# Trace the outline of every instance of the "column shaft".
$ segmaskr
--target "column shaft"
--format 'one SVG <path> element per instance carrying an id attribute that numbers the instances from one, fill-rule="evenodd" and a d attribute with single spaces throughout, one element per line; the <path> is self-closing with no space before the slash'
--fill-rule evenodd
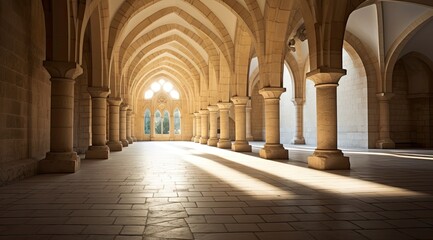
<path id="1" fill-rule="evenodd" d="M 251 109 L 252 111 L 251 104 L 251 100 L 250 100 L 246 107 L 246 140 L 250 141 L 254 140 L 252 134 L 251 116 Z"/>
<path id="2" fill-rule="evenodd" d="M 191 140 L 193 143 L 196 135 L 196 119 L 194 115 L 194 113 L 191 114 L 192 118 L 192 135 Z"/>
<path id="3" fill-rule="evenodd" d="M 229 134 L 229 110 L 231 106 L 231 103 L 225 102 L 227 103 L 219 103 L 217 104 L 220 110 L 220 138 L 218 142 L 217 147 L 222 148 L 231 148 L 231 142 Z"/>
<path id="4" fill-rule="evenodd" d="M 207 144 L 208 139 L 209 139 L 208 135 L 209 115 L 209 111 L 206 109 L 204 109 L 199 111 L 201 120 L 201 132 L 200 143 L 203 144 Z"/>
<path id="5" fill-rule="evenodd" d="M 395 148 L 395 144 L 393 140 L 390 138 L 389 107 L 389 102 L 393 95 L 392 93 L 379 93 L 377 95 L 379 102 L 379 139 L 376 143 L 376 147 L 382 149 L 390 149 Z"/>
<path id="6" fill-rule="evenodd" d="M 128 107 L 128 105 L 126 104 L 122 104 L 120 108 L 120 128 L 119 132 L 120 136 L 120 140 L 122 143 L 123 147 L 128 147 L 128 143 L 129 144 L 127 139 L 126 128 L 127 121 L 126 120 L 126 114 Z"/>
<path id="7" fill-rule="evenodd" d="M 195 113 L 194 114 L 196 121 L 195 120 L 196 124 L 196 134 L 194 140 L 194 142 L 198 143 L 200 142 L 201 132 L 201 118 L 199 113 L 197 112 Z"/>
<path id="8" fill-rule="evenodd" d="M 127 109 L 126 112 L 126 139 L 128 142 L 128 144 L 132 144 L 133 143 L 132 134 L 132 120 L 131 115 L 132 117 L 132 111 L 131 109 Z"/>
<path id="9" fill-rule="evenodd" d="M 209 135 L 209 139 L 207 143 L 210 146 L 217 146 L 218 141 L 217 134 L 217 124 L 218 110 L 218 106 L 214 105 L 212 105 L 208 107 L 209 113 Z"/>
<path id="10" fill-rule="evenodd" d="M 251 151 L 251 147 L 246 139 L 246 105 L 249 99 L 248 97 L 233 97 L 232 100 L 234 104 L 235 112 L 235 142 L 231 145 L 232 150 L 239 152 L 247 152 Z"/>
<path id="11" fill-rule="evenodd" d="M 137 140 L 137 138 L 135 136 L 135 117 L 136 117 L 134 112 L 132 112 L 131 117 L 131 137 L 134 142 L 138 141 Z"/>
<path id="12" fill-rule="evenodd" d="M 295 129 L 296 129 L 294 138 L 292 140 L 292 144 L 305 144 L 305 140 L 303 134 L 303 108 L 304 100 L 299 98 L 295 98 L 297 99 L 293 99 L 293 103 L 295 106 Z"/>
<path id="13" fill-rule="evenodd" d="M 109 105 L 109 142 L 107 143 L 108 147 L 109 145 L 110 151 L 121 151 L 123 146 L 121 142 L 120 141 L 120 134 L 119 136 L 120 128 L 120 105 L 122 100 L 119 98 L 110 98 L 108 99 Z"/>

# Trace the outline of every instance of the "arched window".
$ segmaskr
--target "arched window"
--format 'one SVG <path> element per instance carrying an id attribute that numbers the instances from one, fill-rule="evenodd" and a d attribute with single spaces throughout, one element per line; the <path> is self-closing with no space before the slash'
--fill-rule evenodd
<path id="1" fill-rule="evenodd" d="M 147 134 L 151 134 L 151 113 L 149 109 L 147 109 L 145 110 L 144 123 L 144 133 Z"/>
<path id="2" fill-rule="evenodd" d="M 161 114 L 159 110 L 157 112 L 156 110 L 154 121 L 155 134 L 162 134 L 162 127 Z"/>
<path id="3" fill-rule="evenodd" d="M 169 113 L 166 109 L 164 112 L 164 116 L 162 126 L 163 130 L 163 134 L 169 134 L 170 125 L 169 114 Z"/>
<path id="4" fill-rule="evenodd" d="M 181 132 L 181 124 L 180 113 L 179 109 L 176 108 L 174 112 L 174 134 L 180 134 Z"/>

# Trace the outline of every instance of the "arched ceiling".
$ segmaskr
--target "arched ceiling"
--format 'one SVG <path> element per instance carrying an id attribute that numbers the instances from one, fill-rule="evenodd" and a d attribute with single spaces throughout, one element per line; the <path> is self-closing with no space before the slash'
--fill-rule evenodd
<path id="1" fill-rule="evenodd" d="M 143 85 L 154 80 L 145 78 L 165 77 L 171 81 L 188 89 L 182 92 L 190 92 L 198 96 L 201 90 L 217 84 L 209 84 L 209 80 L 219 81 L 212 76 L 218 76 L 221 64 L 228 66 L 229 70 L 234 71 L 234 48 L 236 33 L 239 24 L 251 21 L 249 14 L 245 15 L 249 8 L 247 3 L 255 1 L 263 14 L 266 0 L 230 0 L 208 0 L 204 1 L 188 0 L 108 0 L 109 9 L 107 18 L 109 22 L 109 31 L 107 53 L 111 68 L 110 82 L 121 82 L 128 85 L 129 92 L 121 92 L 114 89 L 115 94 L 119 95 L 126 94 L 133 98 L 142 97 Z M 250 26 L 249 33 L 253 33 Z M 216 71 L 210 75 L 209 71 Z M 241 18 L 242 13 L 246 19 Z"/>

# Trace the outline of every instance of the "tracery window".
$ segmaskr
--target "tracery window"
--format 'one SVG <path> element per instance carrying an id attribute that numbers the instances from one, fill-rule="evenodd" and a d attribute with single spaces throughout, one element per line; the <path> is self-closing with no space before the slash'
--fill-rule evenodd
<path id="1" fill-rule="evenodd" d="M 159 110 L 157 112 L 156 110 L 154 122 L 155 134 L 162 134 L 162 127 L 161 114 Z"/>
<path id="2" fill-rule="evenodd" d="M 144 130 L 145 134 L 151 134 L 151 113 L 149 109 L 146 109 L 145 112 L 144 123 L 144 127 L 145 125 Z"/>
<path id="3" fill-rule="evenodd" d="M 181 123 L 180 112 L 178 108 L 176 108 L 174 112 L 174 134 L 180 134 L 181 132 Z"/>

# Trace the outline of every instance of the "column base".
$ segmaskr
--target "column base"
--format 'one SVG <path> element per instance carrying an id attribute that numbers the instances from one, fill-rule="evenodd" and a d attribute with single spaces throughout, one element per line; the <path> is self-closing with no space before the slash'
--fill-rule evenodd
<path id="1" fill-rule="evenodd" d="M 38 173 L 74 173 L 80 169 L 80 158 L 76 152 L 64 152 L 60 153 L 48 152 L 45 159 L 39 161 L 38 166 Z"/>
<path id="2" fill-rule="evenodd" d="M 233 151 L 238 152 L 252 152 L 251 145 L 249 145 L 247 141 L 236 141 L 232 144 L 231 148 Z"/>
<path id="3" fill-rule="evenodd" d="M 246 139 L 248 141 L 254 141 L 254 140 L 253 136 L 247 136 Z"/>
<path id="4" fill-rule="evenodd" d="M 261 158 L 270 159 L 288 159 L 288 150 L 285 149 L 282 144 L 268 144 L 266 143 L 264 147 L 261 149 L 260 150 L 259 155 Z"/>
<path id="5" fill-rule="evenodd" d="M 130 137 L 132 138 L 133 142 L 137 142 L 137 138 L 134 136 Z"/>
<path id="6" fill-rule="evenodd" d="M 111 152 L 120 151 L 122 151 L 123 146 L 122 143 L 123 142 L 117 141 L 109 141 L 107 144 L 107 145 L 109 148 Z"/>
<path id="7" fill-rule="evenodd" d="M 210 138 L 209 140 L 208 138 L 207 145 L 210 146 L 217 146 L 218 142 L 219 139 L 217 138 Z"/>
<path id="8" fill-rule="evenodd" d="M 194 136 L 191 138 L 191 142 L 194 142 L 195 141 L 195 137 Z"/>
<path id="9" fill-rule="evenodd" d="M 224 139 L 226 140 L 220 139 L 218 143 L 217 142 L 217 147 L 219 148 L 226 149 L 230 149 L 231 147 L 231 140 Z"/>
<path id="10" fill-rule="evenodd" d="M 383 140 L 378 140 L 376 143 L 376 148 L 381 149 L 395 149 L 395 143 L 390 139 L 387 139 Z"/>
<path id="11" fill-rule="evenodd" d="M 199 143 L 200 141 L 200 136 L 196 136 L 195 138 L 194 136 L 194 141 L 195 143 Z"/>
<path id="12" fill-rule="evenodd" d="M 297 145 L 304 145 L 305 143 L 305 139 L 303 138 L 293 138 L 291 142 L 292 144 Z"/>
<path id="13" fill-rule="evenodd" d="M 129 144 L 133 144 L 134 141 L 132 137 L 127 137 L 127 139 L 125 140 L 127 140 Z"/>
<path id="14" fill-rule="evenodd" d="M 207 142 L 209 138 L 207 138 L 201 137 L 200 140 L 200 144 L 207 144 Z"/>
<path id="15" fill-rule="evenodd" d="M 322 150 L 316 149 L 313 155 L 309 156 L 308 159 L 308 167 L 321 170 L 346 170 L 350 169 L 350 166 L 349 157 L 345 157 L 341 151 L 337 149 L 333 150 Z"/>
<path id="16" fill-rule="evenodd" d="M 121 141 L 123 147 L 128 147 L 129 143 L 128 140 L 124 139 L 119 140 Z"/>
<path id="17" fill-rule="evenodd" d="M 85 159 L 108 159 L 110 151 L 109 147 L 105 145 L 106 146 L 90 146 L 88 150 L 86 151 L 85 155 Z"/>

